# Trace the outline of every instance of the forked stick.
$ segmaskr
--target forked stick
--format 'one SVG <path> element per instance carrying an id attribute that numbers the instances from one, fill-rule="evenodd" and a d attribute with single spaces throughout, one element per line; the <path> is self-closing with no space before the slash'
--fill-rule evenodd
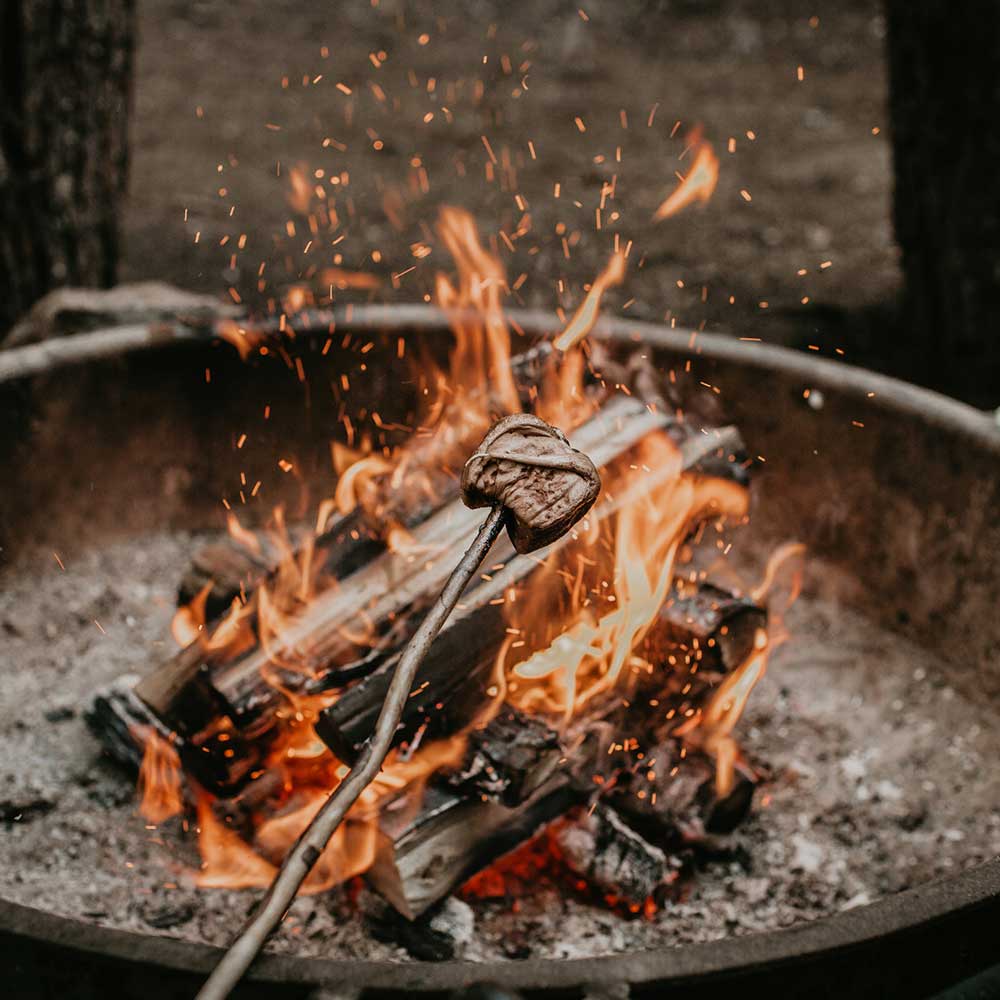
<path id="1" fill-rule="evenodd" d="M 388 752 L 419 667 L 437 635 L 505 525 L 517 552 L 529 552 L 555 541 L 586 514 L 598 496 L 601 480 L 590 458 L 572 448 L 563 434 L 535 416 L 520 414 L 505 418 L 494 425 L 465 467 L 462 482 L 463 499 L 469 507 L 491 506 L 490 513 L 401 656 L 371 737 L 351 771 L 336 788 L 290 850 L 256 913 L 252 916 L 198 994 L 196 1000 L 222 1000 L 230 994 L 280 922 L 347 812 L 378 774 Z"/>

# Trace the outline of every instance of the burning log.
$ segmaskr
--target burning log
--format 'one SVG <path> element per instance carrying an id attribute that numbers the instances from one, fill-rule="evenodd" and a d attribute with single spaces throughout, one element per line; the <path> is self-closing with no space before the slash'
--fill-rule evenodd
<path id="1" fill-rule="evenodd" d="M 567 864 L 586 879 L 591 888 L 602 894 L 630 904 L 642 904 L 671 880 L 680 867 L 679 861 L 647 841 L 604 803 L 599 803 L 575 822 L 561 827 L 555 835 L 555 840 Z"/>
<path id="2" fill-rule="evenodd" d="M 178 587 L 178 604 L 188 605 L 207 589 L 205 604 L 205 619 L 213 619 L 224 613 L 238 596 L 245 595 L 254 584 L 277 565 L 278 552 L 255 552 L 236 538 L 228 538 L 204 546 L 196 551 Z"/>
<path id="3" fill-rule="evenodd" d="M 558 772 L 539 788 L 533 796 L 512 809 L 492 800 L 472 799 L 445 787 L 429 785 L 417 807 L 405 795 L 382 813 L 374 862 L 365 875 L 366 880 L 403 915 L 412 920 L 456 888 L 461 883 L 533 835 L 580 800 L 580 793 L 564 772 Z"/>
<path id="4" fill-rule="evenodd" d="M 110 756 L 130 771 L 138 772 L 144 756 L 148 733 L 154 732 L 165 739 L 169 739 L 170 733 L 135 694 L 134 687 L 139 678 L 135 675 L 127 674 L 118 678 L 95 695 L 84 715 L 86 723 Z"/>
<path id="5" fill-rule="evenodd" d="M 460 766 L 444 776 L 444 781 L 452 788 L 467 794 L 474 793 L 500 802 L 509 807 L 522 803 L 537 791 L 552 776 L 564 754 L 558 735 L 535 716 L 530 716 L 505 703 L 485 728 L 471 730 L 468 736 L 465 756 Z"/>
<path id="6" fill-rule="evenodd" d="M 736 767 L 733 787 L 721 795 L 717 787 L 717 772 L 714 763 L 702 753 L 688 751 L 675 740 L 668 738 L 655 747 L 630 769 L 619 774 L 614 788 L 609 792 L 607 802 L 630 826 L 651 843 L 666 850 L 675 850 L 702 839 L 705 834 L 724 834 L 732 831 L 749 813 L 756 782 L 754 775 L 744 766 Z"/>
<path id="7" fill-rule="evenodd" d="M 386 551 L 353 574 L 349 585 L 322 592 L 302 615 L 265 648 L 258 647 L 230 662 L 221 662 L 194 643 L 141 682 L 135 691 L 157 716 L 189 738 L 196 736 L 223 714 L 256 737 L 255 723 L 267 727 L 282 696 L 264 677 L 278 672 L 285 687 L 300 690 L 310 681 L 357 659 L 355 639 L 346 627 L 362 620 L 384 624 L 423 601 L 442 582 L 447 570 L 440 558 L 431 561 Z M 623 455 L 651 431 L 663 428 L 666 419 L 627 397 L 616 397 L 574 434 L 574 444 L 591 453 L 600 467 Z M 418 552 L 437 554 L 463 545 L 471 535 L 475 515 L 457 501 L 442 509 L 413 531 L 412 541 Z M 683 466 L 689 469 L 720 451 L 728 456 L 742 451 L 738 436 L 731 428 L 692 436 L 682 448 Z M 508 546 L 497 551 L 498 562 L 513 559 L 513 552 Z M 515 559 L 522 577 L 535 564 Z M 282 663 L 294 664 L 294 669 L 281 671 Z"/>
<path id="8" fill-rule="evenodd" d="M 422 729 L 424 736 L 443 736 L 462 728 L 481 710 L 494 679 L 497 654 L 505 638 L 503 606 L 494 602 L 510 584 L 517 565 L 510 564 L 490 581 L 480 584 L 465 600 L 463 610 L 442 633 L 418 676 L 417 687 L 404 712 L 396 742 L 413 739 Z M 732 670 L 750 654 L 757 630 L 766 624 L 766 613 L 758 605 L 705 584 L 690 596 L 666 601 L 643 644 L 642 653 L 654 665 L 665 663 L 670 655 L 679 662 L 676 671 L 656 672 L 657 684 L 674 681 L 679 698 L 693 702 L 718 675 Z M 341 760 L 352 761 L 366 740 L 383 699 L 393 663 L 393 659 L 354 686 L 320 716 L 316 731 Z M 700 673 L 696 690 L 690 675 L 692 668 Z"/>
<path id="9" fill-rule="evenodd" d="M 642 648 L 644 655 L 653 662 L 661 662 L 668 657 L 680 655 L 686 666 L 697 666 L 702 672 L 728 673 L 742 663 L 752 650 L 757 631 L 766 626 L 767 612 L 748 598 L 733 594 L 711 584 L 704 583 L 669 598 L 658 617 L 657 626 L 649 634 Z"/>
<path id="10" fill-rule="evenodd" d="M 681 744 L 670 740 L 658 747 L 633 772 L 621 771 L 601 783 L 612 787 L 608 795 L 555 832 L 555 840 L 564 861 L 587 881 L 590 888 L 632 906 L 641 904 L 674 880 L 683 863 L 675 854 L 703 842 L 706 833 L 727 833 L 746 816 L 755 784 L 749 773 L 739 769 L 733 790 L 721 798 L 715 791 L 715 769 L 710 760 L 700 755 L 680 757 Z M 483 795 L 471 796 L 449 785 L 449 777 L 438 778 L 418 798 L 405 794 L 387 805 L 381 813 L 375 859 L 364 878 L 403 915 L 412 920 L 482 870 L 593 795 L 591 772 L 604 756 L 593 728 L 588 739 L 574 739 L 575 747 L 558 760 L 550 777 L 527 799 L 508 805 Z M 654 795 L 645 774 L 655 766 L 657 770 Z"/>

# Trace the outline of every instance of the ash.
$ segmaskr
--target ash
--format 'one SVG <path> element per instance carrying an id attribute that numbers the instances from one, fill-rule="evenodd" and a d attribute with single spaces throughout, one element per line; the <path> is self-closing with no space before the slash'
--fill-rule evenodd
<path id="1" fill-rule="evenodd" d="M 785 927 L 847 909 L 975 864 L 1000 851 L 1000 775 L 993 765 L 1000 750 L 1000 732 L 990 723 L 991 706 L 947 685 L 947 662 L 820 596 L 802 597 L 788 619 L 794 639 L 776 654 L 737 731 L 750 758 L 768 766 L 770 777 L 759 785 L 751 818 L 724 840 L 673 900 L 650 919 L 627 919 L 551 888 L 539 888 L 516 902 L 447 900 L 415 934 L 401 935 L 378 897 L 365 889 L 354 901 L 341 890 L 298 900 L 271 948 L 324 957 L 409 958 L 579 957 L 700 941 Z M 103 925 L 224 945 L 259 892 L 193 889 L 194 843 L 176 820 L 154 829 L 137 816 L 131 782 L 102 756 L 80 717 L 93 689 L 126 672 L 144 673 L 174 650 L 168 631 L 177 581 L 200 537 L 166 532 L 65 559 L 65 571 L 46 550 L 5 569 L 0 582 L 0 648 L 8 668 L 0 698 L 0 894 L 17 902 Z M 821 585 L 825 571 L 814 564 L 810 573 Z"/>

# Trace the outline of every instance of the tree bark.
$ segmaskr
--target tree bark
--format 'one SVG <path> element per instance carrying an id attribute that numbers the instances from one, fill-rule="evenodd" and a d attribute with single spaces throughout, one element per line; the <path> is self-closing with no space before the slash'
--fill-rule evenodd
<path id="1" fill-rule="evenodd" d="M 132 84 L 136 0 L 8 0 L 0 9 L 0 338 L 22 312 L 48 291 L 60 285 L 107 286 L 114 282 L 120 250 L 119 210 L 125 189 L 128 163 L 127 123 Z"/>
<path id="2" fill-rule="evenodd" d="M 901 359 L 914 377 L 977 402 L 995 405 L 1000 401 L 1000 223 L 1000 4 L 992 0 L 956 3 L 945 0 L 887 0 L 890 113 L 895 164 L 895 224 L 905 278 L 905 336 L 898 346 Z"/>

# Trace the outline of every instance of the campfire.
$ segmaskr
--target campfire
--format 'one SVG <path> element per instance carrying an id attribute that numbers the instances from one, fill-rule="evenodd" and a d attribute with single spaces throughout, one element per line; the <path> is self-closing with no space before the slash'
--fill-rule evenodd
<path id="1" fill-rule="evenodd" d="M 338 483 L 309 526 L 293 523 L 279 507 L 264 528 L 250 529 L 229 509 L 227 539 L 194 552 L 173 627 L 182 650 L 141 680 L 126 678 L 96 696 L 88 719 L 111 753 L 137 769 L 140 810 L 149 823 L 168 829 L 176 816 L 197 840 L 202 866 L 193 876 L 204 889 L 267 887 L 285 855 L 365 747 L 402 652 L 480 520 L 456 498 L 463 464 L 495 417 L 530 412 L 559 426 L 600 471 L 603 484 L 597 504 L 573 530 L 536 553 L 518 554 L 506 538 L 496 545 L 422 663 L 384 766 L 315 863 L 303 891 L 321 892 L 361 876 L 407 919 L 417 918 L 448 895 L 516 898 L 530 870 L 629 916 L 656 911 L 683 880 L 686 859 L 712 834 L 732 830 L 749 810 L 758 772 L 742 753 L 733 730 L 774 646 L 782 641 L 781 613 L 794 593 L 785 582 L 800 550 L 792 545 L 776 552 L 762 581 L 741 581 L 727 562 L 732 533 L 747 523 L 750 461 L 736 427 L 712 425 L 695 396 L 682 397 L 685 371 L 656 372 L 640 347 L 624 362 L 587 340 L 606 288 L 624 277 L 628 251 L 616 252 L 558 338 L 516 353 L 501 303 L 505 279 L 500 261 L 481 245 L 471 216 L 445 208 L 438 234 L 454 260 L 458 280 L 439 274 L 436 297 L 449 316 L 454 340 L 446 366 L 400 338 L 397 353 L 410 352 L 420 407 L 406 424 L 389 424 L 371 412 L 374 435 L 347 411 L 330 445 Z M 269 348 L 232 329 L 247 356 Z"/>

